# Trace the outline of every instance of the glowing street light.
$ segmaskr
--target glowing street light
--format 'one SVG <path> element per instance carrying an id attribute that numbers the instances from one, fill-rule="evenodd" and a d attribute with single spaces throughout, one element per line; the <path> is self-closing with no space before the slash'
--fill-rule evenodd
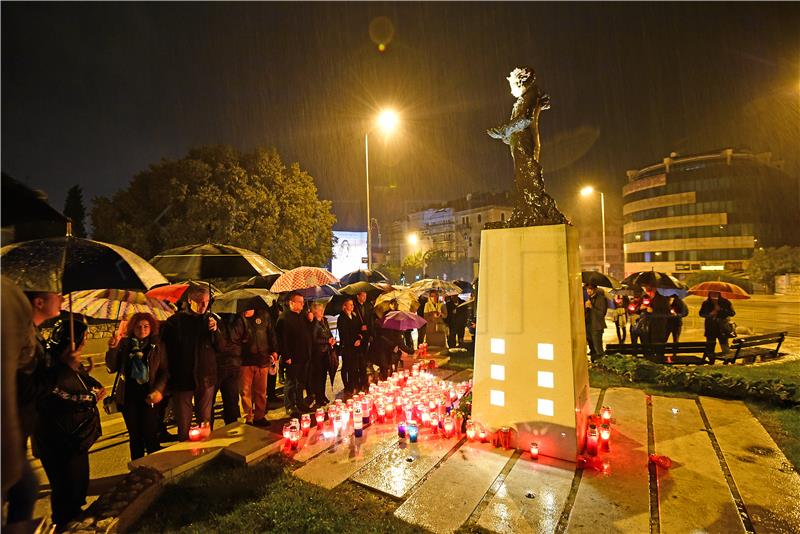
<path id="1" fill-rule="evenodd" d="M 606 244 L 605 218 L 604 201 L 604 192 L 600 192 L 601 206 L 602 243 L 603 255 L 603 265 L 602 270 L 603 274 L 607 274 Z M 585 186 L 580 191 L 581 196 L 587 197 L 593 194 L 596 190 L 591 186 Z"/>
<path id="2" fill-rule="evenodd" d="M 372 255 L 372 240 L 370 202 L 369 175 L 369 155 L 368 140 L 370 131 L 365 132 L 365 157 L 366 179 L 366 195 L 368 246 L 367 255 L 367 269 L 371 269 Z M 385 109 L 378 114 L 375 121 L 375 127 L 381 131 L 386 137 L 394 132 L 399 125 L 399 117 L 397 113 L 390 109 Z"/>
<path id="3" fill-rule="evenodd" d="M 407 235 L 407 241 L 410 246 L 414 247 L 418 244 L 419 240 L 419 235 L 415 232 L 414 232 Z"/>

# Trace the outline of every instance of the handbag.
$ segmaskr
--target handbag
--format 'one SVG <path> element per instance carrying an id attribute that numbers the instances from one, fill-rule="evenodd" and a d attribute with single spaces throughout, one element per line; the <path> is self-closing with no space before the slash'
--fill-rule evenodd
<path id="1" fill-rule="evenodd" d="M 116 400 L 116 393 L 120 375 L 120 371 L 117 372 L 112 389 L 111 394 L 107 397 L 103 399 L 103 408 L 105 412 L 109 415 L 119 412 L 119 406 Z"/>
<path id="2" fill-rule="evenodd" d="M 87 409 L 82 411 L 84 415 L 80 422 L 68 432 L 69 444 L 73 446 L 80 452 L 87 452 L 99 437 L 102 433 L 99 410 L 98 410 L 95 402 L 87 404 Z M 88 388 L 78 372 L 76 372 L 77 377 L 85 389 L 90 395 L 95 396 L 94 392 Z"/>

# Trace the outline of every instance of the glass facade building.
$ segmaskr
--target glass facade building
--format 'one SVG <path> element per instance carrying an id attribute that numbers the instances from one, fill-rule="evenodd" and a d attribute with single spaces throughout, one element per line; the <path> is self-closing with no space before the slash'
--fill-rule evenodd
<path id="1" fill-rule="evenodd" d="M 773 162 L 769 153 L 756 154 L 732 149 L 687 156 L 670 155 L 661 162 L 638 170 L 628 171 L 628 182 L 623 188 L 623 240 L 626 275 L 636 271 L 653 269 L 670 273 L 680 278 L 700 270 L 744 270 L 755 248 L 800 244 L 800 184 L 797 177 L 790 177 L 781 170 L 780 163 Z"/>

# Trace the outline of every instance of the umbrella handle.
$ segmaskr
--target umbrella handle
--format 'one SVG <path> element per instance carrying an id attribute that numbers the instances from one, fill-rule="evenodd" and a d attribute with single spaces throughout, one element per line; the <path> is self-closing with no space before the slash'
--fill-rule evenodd
<path id="1" fill-rule="evenodd" d="M 75 346 L 74 321 L 72 309 L 72 292 L 68 293 L 69 311 L 69 326 L 70 342 L 70 346 L 71 352 L 75 352 L 76 347 Z"/>

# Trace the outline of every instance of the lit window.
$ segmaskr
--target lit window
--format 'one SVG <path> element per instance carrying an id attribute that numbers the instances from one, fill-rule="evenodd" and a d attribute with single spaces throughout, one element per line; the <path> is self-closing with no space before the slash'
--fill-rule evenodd
<path id="1" fill-rule="evenodd" d="M 554 373 L 547 371 L 538 371 L 538 386 L 545 388 L 554 388 Z"/>
<path id="2" fill-rule="evenodd" d="M 490 352 L 494 354 L 505 354 L 505 343 L 504 339 L 500 338 L 491 338 L 490 343 Z"/>
<path id="3" fill-rule="evenodd" d="M 491 364 L 490 369 L 490 373 L 491 379 L 496 380 L 505 381 L 505 367 L 502 365 Z"/>
<path id="4" fill-rule="evenodd" d="M 490 404 L 495 406 L 499 406 L 503 407 L 505 405 L 504 398 L 504 391 L 498 390 L 490 390 Z M 552 401 L 551 402 L 552 405 Z"/>
<path id="5" fill-rule="evenodd" d="M 547 399 L 537 399 L 537 412 L 539 415 L 552 416 L 554 415 L 554 401 Z"/>
<path id="6" fill-rule="evenodd" d="M 538 359 L 545 360 L 554 360 L 553 353 L 553 344 L 545 343 L 539 343 L 537 346 Z"/>

